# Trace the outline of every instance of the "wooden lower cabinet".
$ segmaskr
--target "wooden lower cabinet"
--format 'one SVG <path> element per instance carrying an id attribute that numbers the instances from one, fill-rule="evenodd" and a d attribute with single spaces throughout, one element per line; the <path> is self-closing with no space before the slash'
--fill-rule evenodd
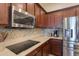
<path id="1" fill-rule="evenodd" d="M 49 40 L 34 50 L 30 53 L 25 56 L 48 56 L 49 54 L 57 56 L 62 56 L 63 54 L 63 46 L 62 45 L 63 41 L 60 39 L 49 39 Z"/>
<path id="2" fill-rule="evenodd" d="M 51 39 L 49 40 L 50 46 L 50 53 L 56 56 L 62 56 L 63 54 L 63 41 L 60 39 Z"/>
<path id="3" fill-rule="evenodd" d="M 53 54 L 59 56 L 61 56 L 61 47 L 57 46 L 53 46 L 51 51 L 52 53 Z"/>
<path id="4" fill-rule="evenodd" d="M 43 54 L 41 55 L 45 56 L 48 56 L 49 54 L 49 45 L 47 45 L 43 47 Z"/>
<path id="5" fill-rule="evenodd" d="M 49 52 L 48 54 L 49 51 L 47 50 L 49 50 L 48 41 L 46 42 L 40 46 L 30 53 L 25 56 L 48 56 Z"/>

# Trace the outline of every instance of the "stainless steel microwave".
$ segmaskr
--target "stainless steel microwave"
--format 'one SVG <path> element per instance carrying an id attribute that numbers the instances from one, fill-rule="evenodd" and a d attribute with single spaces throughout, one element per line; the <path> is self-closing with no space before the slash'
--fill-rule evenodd
<path id="1" fill-rule="evenodd" d="M 16 27 L 23 28 L 34 28 L 35 24 L 35 16 L 30 14 L 30 13 L 27 12 L 20 8 L 14 7 L 16 6 L 11 6 L 11 16 L 10 27 L 13 27 L 18 28 Z"/>

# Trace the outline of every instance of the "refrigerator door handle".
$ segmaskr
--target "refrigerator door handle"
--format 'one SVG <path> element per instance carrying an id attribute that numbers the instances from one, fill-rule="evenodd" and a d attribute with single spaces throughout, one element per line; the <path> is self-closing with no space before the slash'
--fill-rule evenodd
<path id="1" fill-rule="evenodd" d="M 70 29 L 70 36 L 72 39 L 73 35 L 73 29 Z"/>

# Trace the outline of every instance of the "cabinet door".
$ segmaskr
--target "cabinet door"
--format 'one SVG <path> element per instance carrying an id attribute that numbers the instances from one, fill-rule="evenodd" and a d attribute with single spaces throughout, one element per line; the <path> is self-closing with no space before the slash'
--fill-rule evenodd
<path id="1" fill-rule="evenodd" d="M 12 5 L 13 5 L 24 10 L 26 10 L 26 4 L 24 3 L 12 3 Z"/>
<path id="2" fill-rule="evenodd" d="M 45 16 L 45 11 L 36 4 L 35 5 L 35 10 L 36 22 L 36 26 L 42 28 L 46 26 L 45 23 L 46 25 L 45 21 L 46 23 Z"/>
<path id="3" fill-rule="evenodd" d="M 35 5 L 35 14 L 36 20 L 35 18 L 36 22 L 36 27 L 40 27 L 40 24 L 41 14 L 39 6 L 36 4 Z"/>
<path id="4" fill-rule="evenodd" d="M 9 4 L 5 3 L 0 3 L 0 24 L 3 25 L 8 25 L 9 13 Z"/>
<path id="5" fill-rule="evenodd" d="M 43 56 L 48 56 L 49 52 L 49 45 L 47 43 L 43 48 Z"/>
<path id="6" fill-rule="evenodd" d="M 79 6 L 77 7 L 76 8 L 76 16 L 79 16 Z"/>
<path id="7" fill-rule="evenodd" d="M 27 3 L 27 12 L 31 13 L 33 16 L 35 11 L 35 7 L 34 3 Z"/>
<path id="8" fill-rule="evenodd" d="M 62 11 L 57 11 L 59 12 L 55 12 L 54 15 L 55 19 L 54 17 L 55 21 L 55 28 L 62 28 L 62 22 L 63 18 L 62 14 L 63 16 Z"/>
<path id="9" fill-rule="evenodd" d="M 49 43 L 50 41 L 50 49 L 52 54 L 58 56 L 62 56 L 62 50 L 63 52 L 62 47 L 63 47 L 62 44 L 63 43 L 62 40 L 54 39 L 50 39 Z"/>
<path id="10" fill-rule="evenodd" d="M 48 27 L 49 29 L 51 24 L 50 23 L 50 16 L 52 15 L 48 14 L 47 13 L 48 17 Z"/>
<path id="11" fill-rule="evenodd" d="M 49 23 L 48 16 L 49 15 L 45 14 L 44 19 L 44 27 L 47 28 L 48 28 L 49 24 L 48 21 Z"/>
<path id="12" fill-rule="evenodd" d="M 50 21 L 51 25 L 51 28 L 54 28 L 55 26 L 55 20 L 54 13 L 51 13 L 51 17 Z"/>
<path id="13" fill-rule="evenodd" d="M 45 13 L 40 7 L 41 16 L 40 23 L 40 27 L 43 27 L 41 28 L 45 27 L 44 20 L 45 22 Z"/>
<path id="14" fill-rule="evenodd" d="M 63 13 L 64 17 L 76 16 L 76 8 L 72 8 L 68 9 L 65 9 Z"/>
<path id="15" fill-rule="evenodd" d="M 61 56 L 61 47 L 57 46 L 52 46 L 52 54 L 53 54 L 57 56 Z"/>
<path id="16" fill-rule="evenodd" d="M 51 13 L 49 14 L 48 15 L 48 27 L 50 28 L 54 28 L 54 15 L 55 14 Z"/>

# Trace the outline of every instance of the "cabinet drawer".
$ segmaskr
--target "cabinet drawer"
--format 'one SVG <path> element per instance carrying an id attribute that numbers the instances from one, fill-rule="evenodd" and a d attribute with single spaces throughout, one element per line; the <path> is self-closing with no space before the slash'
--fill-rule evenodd
<path id="1" fill-rule="evenodd" d="M 49 42 L 53 45 L 57 45 L 61 46 L 62 44 L 62 40 L 54 39 L 50 39 L 50 41 Z"/>

